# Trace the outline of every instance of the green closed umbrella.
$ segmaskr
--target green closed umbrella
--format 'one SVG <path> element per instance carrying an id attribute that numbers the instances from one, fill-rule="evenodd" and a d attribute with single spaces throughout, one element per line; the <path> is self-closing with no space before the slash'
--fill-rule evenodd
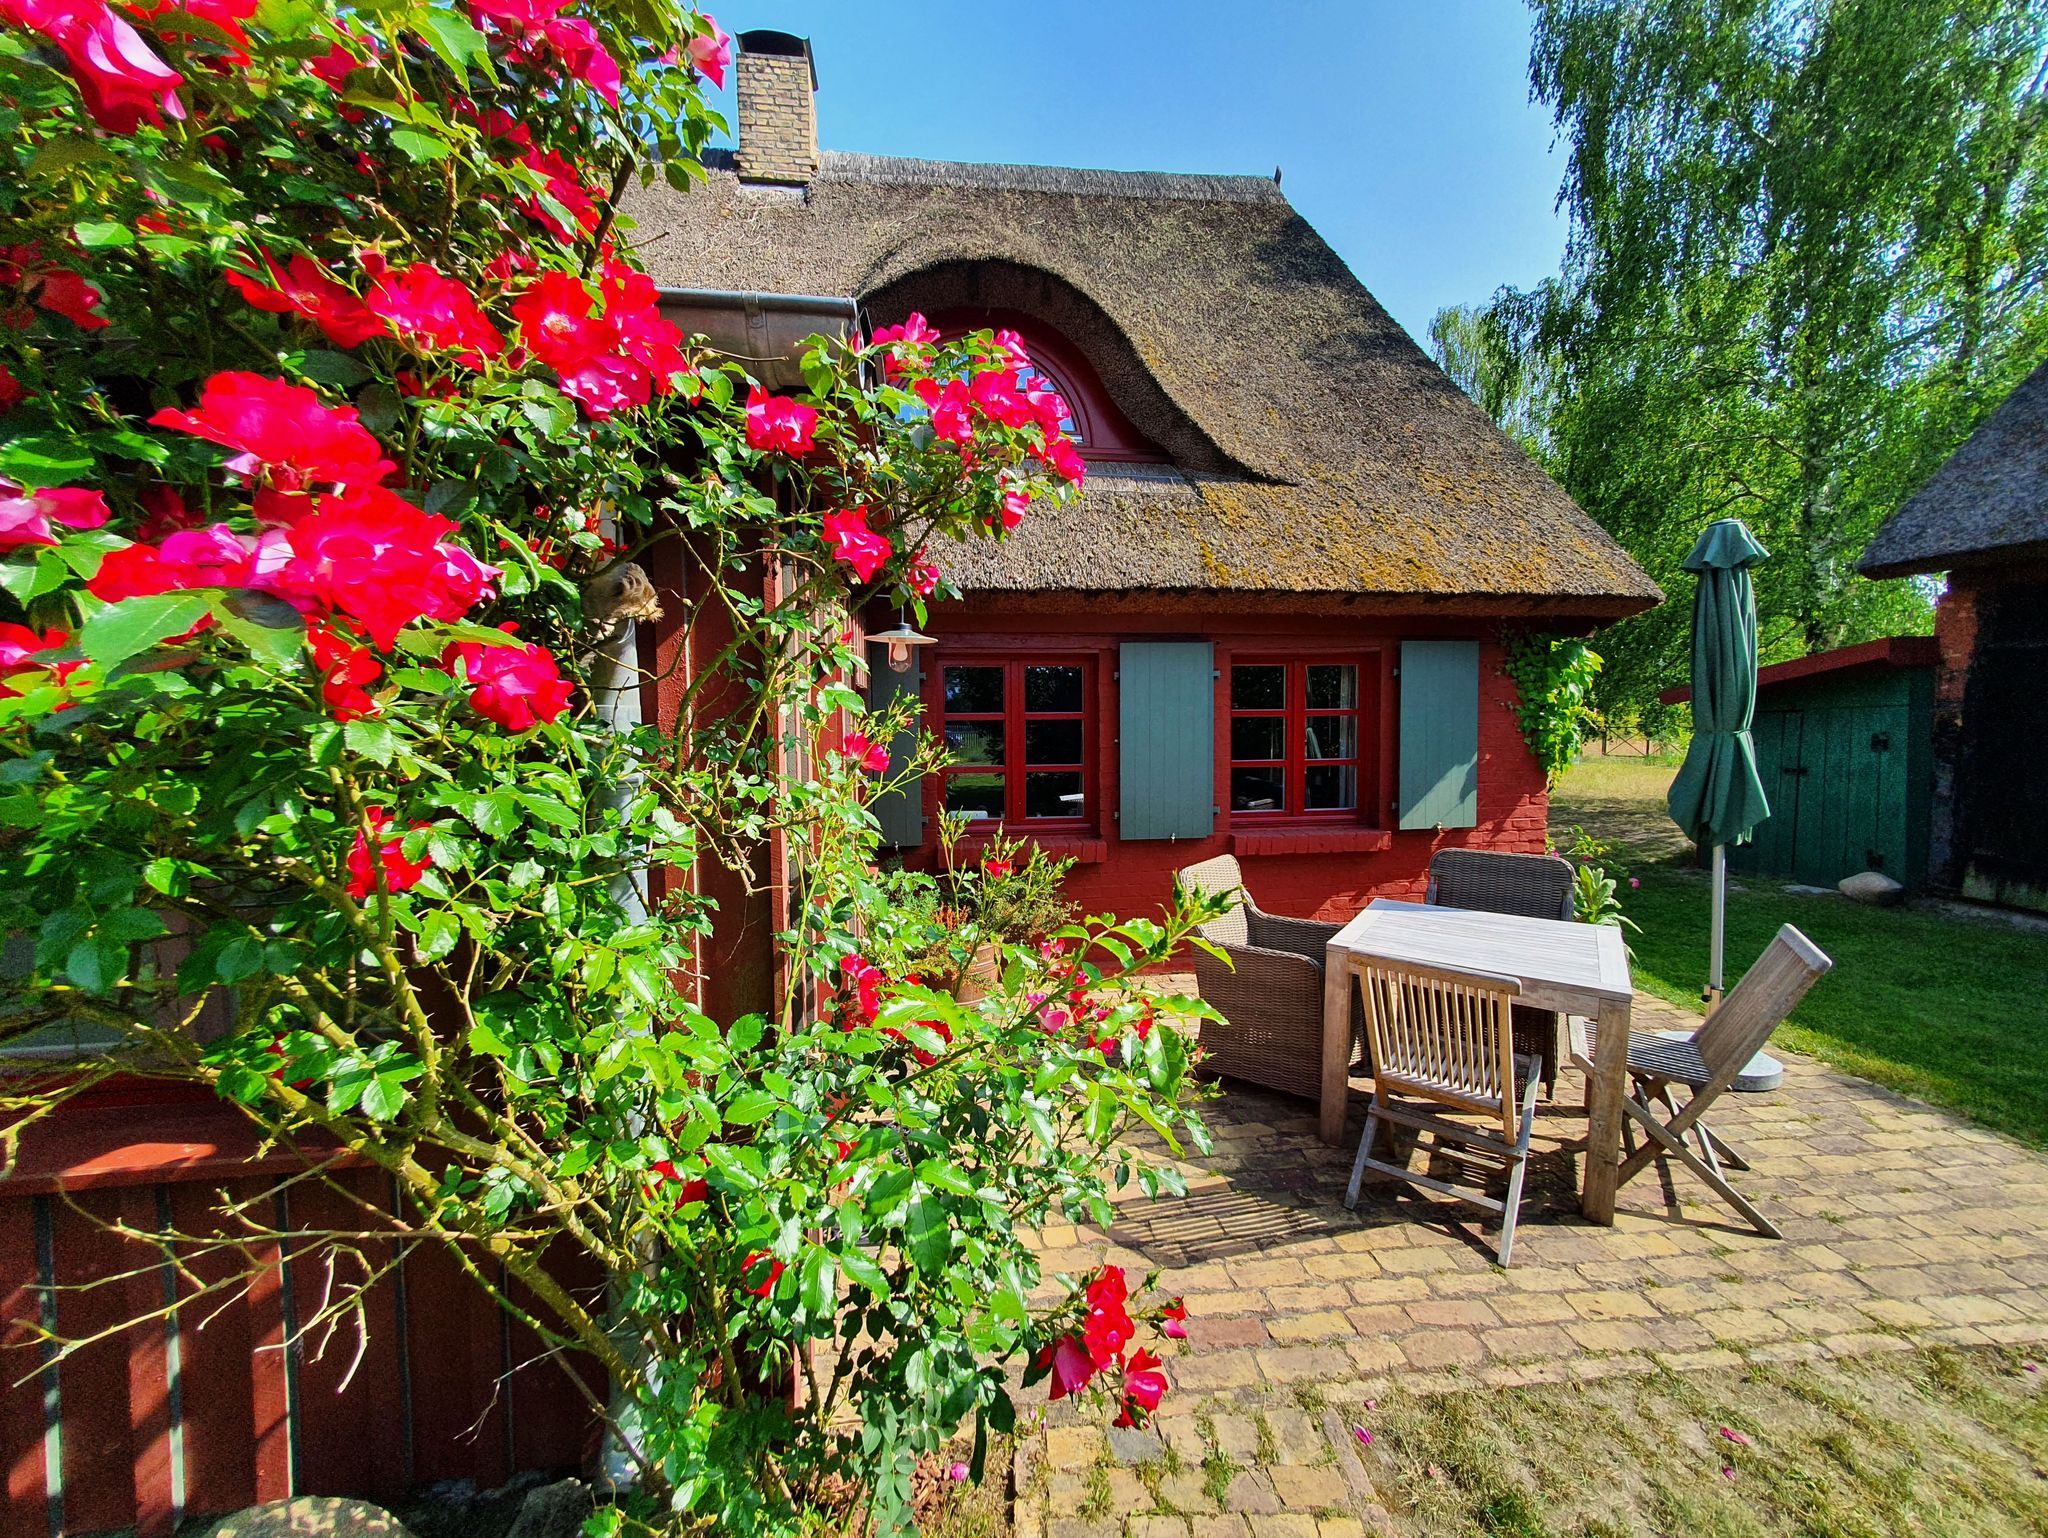
<path id="1" fill-rule="evenodd" d="M 1686 757 L 1670 789 L 1667 805 L 1672 818 L 1700 847 L 1713 849 L 1709 998 L 1718 1004 L 1723 984 L 1727 845 L 1743 843 L 1771 810 L 1756 766 L 1751 727 L 1757 689 L 1757 618 L 1750 566 L 1769 555 L 1739 519 L 1720 519 L 1708 527 L 1682 565 L 1698 575 L 1693 610 L 1692 673 L 1693 733 Z"/>

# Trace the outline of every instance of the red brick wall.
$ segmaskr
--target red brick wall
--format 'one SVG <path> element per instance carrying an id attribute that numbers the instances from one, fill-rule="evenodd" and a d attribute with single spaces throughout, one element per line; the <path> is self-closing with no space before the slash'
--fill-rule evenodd
<path id="1" fill-rule="evenodd" d="M 1978 588 L 1974 579 L 1957 572 L 1937 604 L 1934 631 L 1940 659 L 1936 670 L 1933 724 L 1933 784 L 1929 834 L 1928 883 L 1931 890 L 1948 894 L 1958 890 L 1961 876 L 1956 848 L 1956 780 L 1962 744 L 1964 701 L 1978 630 Z"/>
<path id="2" fill-rule="evenodd" d="M 1087 617 L 1045 618 L 997 605 L 954 606 L 927 627 L 941 639 L 937 655 L 974 648 L 1007 653 L 1094 651 L 1098 658 L 1097 716 L 1101 814 L 1094 834 L 1084 839 L 1047 841 L 1053 848 L 1085 858 L 1069 878 L 1069 891 L 1084 909 L 1132 916 L 1154 912 L 1168 898 L 1173 870 L 1225 852 L 1239 856 L 1248 890 L 1270 912 L 1330 919 L 1348 918 L 1375 896 L 1421 896 L 1429 858 L 1440 847 L 1471 846 L 1541 853 L 1548 821 L 1545 776 L 1523 742 L 1514 712 L 1515 688 L 1503 672 L 1497 622 L 1311 614 L 1205 615 L 1185 596 L 1163 613 L 1118 615 L 1116 632 L 1103 633 Z M 1392 814 L 1382 810 L 1379 829 L 1328 829 L 1270 834 L 1258 824 L 1231 826 L 1227 792 L 1227 741 L 1219 726 L 1216 754 L 1217 831 L 1205 840 L 1123 842 L 1108 811 L 1117 805 L 1115 646 L 1120 637 L 1199 636 L 1217 641 L 1219 706 L 1232 651 L 1279 654 L 1297 650 L 1378 650 L 1391 670 L 1401 639 L 1462 637 L 1481 640 L 1478 826 L 1444 831 L 1389 832 Z M 1394 794 L 1398 683 L 1383 676 L 1378 805 L 1384 809 Z M 927 797 L 928 826 L 935 825 L 935 792 Z"/>

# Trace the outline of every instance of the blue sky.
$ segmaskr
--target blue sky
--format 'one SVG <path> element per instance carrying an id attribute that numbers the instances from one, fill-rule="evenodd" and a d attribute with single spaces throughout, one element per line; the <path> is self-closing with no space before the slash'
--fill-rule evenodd
<path id="1" fill-rule="evenodd" d="M 1546 115 L 1527 101 L 1528 14 L 1520 0 L 1189 0 L 1041 0 L 1025 5 L 973 0 L 707 0 L 732 32 L 767 26 L 812 38 L 818 67 L 821 140 L 825 148 L 948 159 L 1267 175 L 1281 165 L 1284 191 L 1392 313 L 1419 339 L 1441 304 L 1482 300 L 1503 283 L 1527 285 L 1555 271 L 1566 229 L 1552 207 L 1564 167 Z M 732 119 L 729 89 L 717 105 Z"/>

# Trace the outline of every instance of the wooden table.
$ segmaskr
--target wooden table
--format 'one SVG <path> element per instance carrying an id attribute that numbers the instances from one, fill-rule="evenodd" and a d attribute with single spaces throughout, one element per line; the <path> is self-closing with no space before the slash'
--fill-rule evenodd
<path id="1" fill-rule="evenodd" d="M 1482 971 L 1519 979 L 1522 1004 L 1595 1019 L 1598 1027 L 1594 1072 L 1588 1087 L 1588 1145 L 1582 1201 L 1584 1216 L 1597 1223 L 1612 1223 L 1619 1161 L 1632 990 L 1625 945 L 1619 928 L 1376 899 L 1344 926 L 1328 944 L 1325 977 L 1320 1131 L 1326 1143 L 1342 1144 L 1348 1107 L 1348 1073 L 1352 1050 L 1350 1002 L 1357 960 L 1367 957 Z"/>

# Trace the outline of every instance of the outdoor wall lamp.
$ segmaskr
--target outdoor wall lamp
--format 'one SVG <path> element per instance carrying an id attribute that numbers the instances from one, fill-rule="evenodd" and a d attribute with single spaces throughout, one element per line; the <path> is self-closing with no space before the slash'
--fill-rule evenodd
<path id="1" fill-rule="evenodd" d="M 936 639 L 918 631 L 910 625 L 900 608 L 894 628 L 868 636 L 869 643 L 886 645 L 888 667 L 895 673 L 907 673 L 911 668 L 915 649 L 936 644 Z"/>

